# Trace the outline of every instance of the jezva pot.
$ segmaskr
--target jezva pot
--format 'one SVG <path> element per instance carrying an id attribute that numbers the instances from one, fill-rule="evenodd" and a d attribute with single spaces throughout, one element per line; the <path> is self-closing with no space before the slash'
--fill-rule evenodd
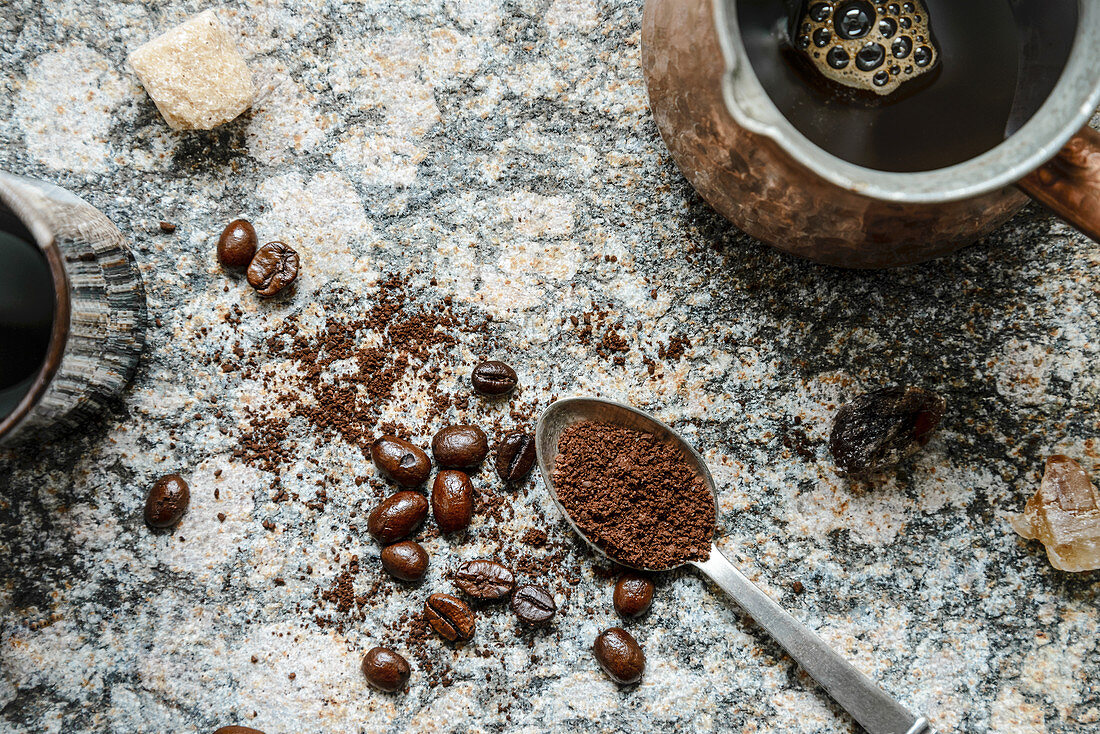
<path id="1" fill-rule="evenodd" d="M 865 268 L 899 266 L 931 259 L 973 242 L 1010 218 L 1032 195 L 1093 239 L 1100 237 L 1100 135 L 1084 126 L 1100 100 L 1100 4 L 1089 0 L 1015 0 L 1012 12 L 1033 31 L 1056 34 L 1073 45 L 1050 94 L 1020 128 L 994 149 L 950 168 L 914 173 L 892 173 L 857 166 L 827 153 L 804 137 L 776 108 L 753 71 L 738 26 L 738 0 L 648 0 L 643 17 L 642 56 L 652 110 L 663 139 L 683 174 L 706 201 L 745 232 L 782 250 L 826 264 Z M 1068 18 L 1066 27 L 1058 27 L 1055 18 Z"/>

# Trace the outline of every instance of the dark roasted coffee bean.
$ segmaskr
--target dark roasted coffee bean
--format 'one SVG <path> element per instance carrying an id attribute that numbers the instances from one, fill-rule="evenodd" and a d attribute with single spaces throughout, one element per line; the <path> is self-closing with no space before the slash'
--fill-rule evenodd
<path id="1" fill-rule="evenodd" d="M 598 636 L 593 646 L 593 651 L 600 666 L 609 677 L 618 684 L 623 685 L 635 683 L 642 677 L 645 667 L 645 656 L 642 649 L 633 637 L 623 629 L 615 627 L 605 631 Z"/>
<path id="2" fill-rule="evenodd" d="M 247 274 L 248 283 L 261 295 L 268 296 L 274 295 L 292 283 L 297 278 L 299 270 L 299 257 L 297 252 L 286 244 L 281 242 L 271 242 L 264 245 L 257 250 L 248 267 Z"/>
<path id="3" fill-rule="evenodd" d="M 518 377 L 516 373 L 509 365 L 499 361 L 487 361 L 475 366 L 472 375 L 472 383 L 475 390 L 483 395 L 492 396 L 501 396 L 511 392 L 518 386 Z"/>
<path id="4" fill-rule="evenodd" d="M 265 734 L 262 732 L 252 728 L 242 726 L 232 725 L 230 726 L 222 727 L 216 730 L 213 734 Z"/>
<path id="5" fill-rule="evenodd" d="M 496 600 L 507 596 L 515 586 L 514 574 L 505 566 L 490 560 L 473 560 L 462 564 L 455 575 L 455 583 L 464 592 L 472 597 L 482 600 Z"/>
<path id="6" fill-rule="evenodd" d="M 432 628 L 444 639 L 450 641 L 467 641 L 473 637 L 475 629 L 475 618 L 473 612 L 465 602 L 448 594 L 437 593 L 430 595 L 425 604 L 425 615 Z"/>
<path id="7" fill-rule="evenodd" d="M 616 584 L 613 597 L 614 607 L 621 616 L 633 618 L 640 616 L 649 609 L 653 599 L 654 591 L 654 585 L 649 579 L 629 571 L 622 574 Z"/>
<path id="8" fill-rule="evenodd" d="M 175 526 L 180 520 L 187 509 L 190 497 L 189 487 L 186 481 L 177 474 L 168 474 L 156 480 L 148 493 L 144 510 L 145 521 L 150 527 L 160 529 Z"/>
<path id="9" fill-rule="evenodd" d="M 471 425 L 452 425 L 441 429 L 434 437 L 432 443 L 433 456 L 441 466 L 460 469 L 474 467 L 480 464 L 488 453 L 488 438 L 481 428 Z"/>
<path id="10" fill-rule="evenodd" d="M 236 219 L 228 224 L 220 235 L 217 245 L 217 256 L 220 263 L 225 266 L 234 267 L 244 267 L 249 265 L 255 254 L 257 246 L 257 238 L 253 227 L 250 222 L 244 219 Z"/>
<path id="11" fill-rule="evenodd" d="M 462 530 L 469 526 L 473 513 L 473 488 L 468 476 L 460 470 L 441 470 L 436 476 L 431 490 L 431 502 L 433 514 L 441 532 L 448 533 Z"/>
<path id="12" fill-rule="evenodd" d="M 557 610 L 556 604 L 550 593 L 541 587 L 532 585 L 525 585 L 516 589 L 512 596 L 511 603 L 512 610 L 523 623 L 536 626 L 544 625 L 550 622 Z"/>
<path id="13" fill-rule="evenodd" d="M 411 671 L 410 665 L 404 657 L 388 648 L 376 647 L 366 653 L 362 662 L 362 671 L 368 683 L 376 689 L 387 692 L 394 692 L 402 690 L 406 685 L 409 679 Z"/>
<path id="14" fill-rule="evenodd" d="M 403 581 L 417 581 L 424 577 L 429 561 L 429 556 L 422 546 L 412 541 L 403 541 L 384 547 L 380 554 L 382 565 L 391 576 Z"/>
<path id="15" fill-rule="evenodd" d="M 495 467 L 498 475 L 503 481 L 514 482 L 523 479 L 532 469 L 536 460 L 536 453 L 534 435 L 522 431 L 513 431 L 505 435 L 496 450 Z"/>
<path id="16" fill-rule="evenodd" d="M 371 456 L 375 465 L 382 474 L 402 486 L 417 486 L 426 481 L 431 471 L 431 461 L 422 449 L 404 440 L 391 435 L 384 435 L 373 442 L 371 449 Z"/>
<path id="17" fill-rule="evenodd" d="M 384 545 L 390 545 L 412 533 L 427 515 L 428 501 L 421 493 L 405 490 L 396 492 L 381 503 L 370 513 L 368 520 L 368 530 L 376 540 Z"/>
<path id="18" fill-rule="evenodd" d="M 946 403 L 940 395 L 915 387 L 897 387 L 877 390 L 860 396 L 840 408 L 836 415 L 831 432 L 829 447 L 837 466 L 843 471 L 853 475 L 867 474 L 899 463 L 919 451 L 931 438 L 945 412 Z"/>

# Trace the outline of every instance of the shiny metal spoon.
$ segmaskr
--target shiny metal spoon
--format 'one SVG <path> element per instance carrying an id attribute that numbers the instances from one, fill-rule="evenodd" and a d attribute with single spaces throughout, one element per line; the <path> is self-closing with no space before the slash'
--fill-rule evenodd
<path id="1" fill-rule="evenodd" d="M 724 590 L 766 631 L 870 734 L 935 734 L 927 720 L 910 712 L 833 650 L 813 632 L 802 625 L 750 581 L 712 544 L 710 555 L 706 560 L 689 562 Z M 559 502 L 552 479 L 552 470 L 557 456 L 559 437 L 568 426 L 583 421 L 612 423 L 652 434 L 677 447 L 703 478 L 714 498 L 717 517 L 717 501 L 713 479 L 702 457 L 670 427 L 641 411 L 615 402 L 586 398 L 570 398 L 556 401 L 541 415 L 536 428 L 536 444 L 539 467 L 552 498 L 569 524 L 599 554 L 607 557 L 575 524 Z M 648 571 L 670 569 L 640 569 Z"/>

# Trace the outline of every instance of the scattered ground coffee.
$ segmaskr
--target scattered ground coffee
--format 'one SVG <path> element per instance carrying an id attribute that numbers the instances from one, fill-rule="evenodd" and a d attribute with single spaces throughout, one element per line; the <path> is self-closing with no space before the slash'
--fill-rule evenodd
<path id="1" fill-rule="evenodd" d="M 571 426 L 561 434 L 553 478 L 559 501 L 579 529 L 614 560 L 634 567 L 654 569 L 670 568 L 690 560 L 701 560 L 708 556 L 715 520 L 713 497 L 703 480 L 675 449 L 649 434 L 611 424 L 585 421 Z"/>

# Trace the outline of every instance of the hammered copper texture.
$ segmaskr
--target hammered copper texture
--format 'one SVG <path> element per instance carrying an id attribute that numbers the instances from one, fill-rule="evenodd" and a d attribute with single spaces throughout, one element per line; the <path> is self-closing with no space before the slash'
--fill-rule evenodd
<path id="1" fill-rule="evenodd" d="M 1012 216 L 1028 200 L 1016 188 L 1007 187 L 976 198 L 937 204 L 892 203 L 866 197 L 825 181 L 796 162 L 771 139 L 738 127 L 725 105 L 720 84 L 725 65 L 716 33 L 712 0 L 652 0 L 645 5 L 642 28 L 642 61 L 648 84 L 650 102 L 659 130 L 679 169 L 707 202 L 745 232 L 782 250 L 825 264 L 857 268 L 893 267 L 921 262 L 946 254 L 981 238 Z"/>

